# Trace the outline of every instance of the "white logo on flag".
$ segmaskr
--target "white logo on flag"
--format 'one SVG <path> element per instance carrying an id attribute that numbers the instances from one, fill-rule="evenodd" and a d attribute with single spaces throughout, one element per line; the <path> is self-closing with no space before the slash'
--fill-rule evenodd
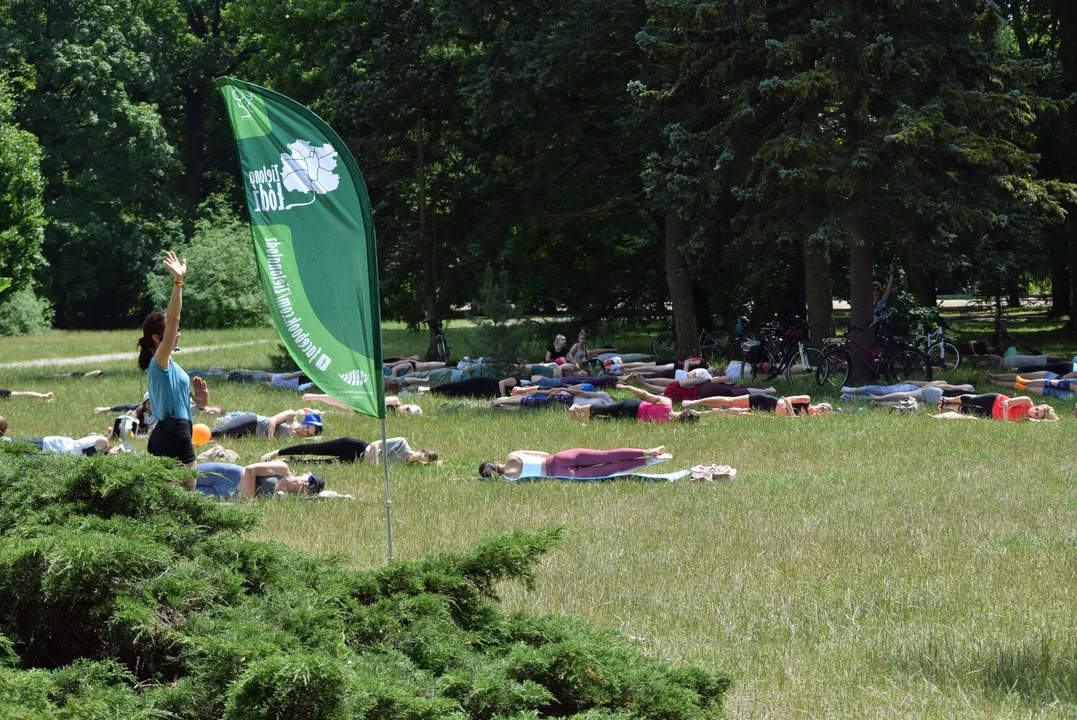
<path id="1" fill-rule="evenodd" d="M 347 384 L 358 387 L 367 383 L 368 376 L 364 371 L 356 369 L 344 374 L 340 374 L 339 377 Z"/>

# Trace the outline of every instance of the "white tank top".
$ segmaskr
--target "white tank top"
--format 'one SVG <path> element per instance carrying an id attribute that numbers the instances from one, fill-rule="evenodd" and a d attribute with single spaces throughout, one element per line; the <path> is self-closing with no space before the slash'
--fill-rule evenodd
<path id="1" fill-rule="evenodd" d="M 522 468 L 519 478 L 545 477 L 545 458 L 532 458 L 529 456 L 516 456 L 521 460 Z"/>

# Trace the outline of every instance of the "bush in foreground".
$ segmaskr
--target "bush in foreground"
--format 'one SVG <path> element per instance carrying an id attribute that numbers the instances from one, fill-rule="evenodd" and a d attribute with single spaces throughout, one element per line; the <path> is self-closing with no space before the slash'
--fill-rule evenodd
<path id="1" fill-rule="evenodd" d="M 534 718 L 541 717 L 690 719 L 719 717 L 728 679 L 701 670 L 672 668 L 575 619 L 562 616 L 504 615 L 494 601 L 497 583 L 507 580 L 530 582 L 535 561 L 558 541 L 559 529 L 515 533 L 486 540 L 471 549 L 365 571 L 351 570 L 280 544 L 247 542 L 239 534 L 258 520 L 251 507 L 222 505 L 170 484 L 185 474 L 148 457 L 48 458 L 24 455 L 0 445 L 0 642 L 0 715 L 32 718 L 73 717 L 290 718 Z"/>

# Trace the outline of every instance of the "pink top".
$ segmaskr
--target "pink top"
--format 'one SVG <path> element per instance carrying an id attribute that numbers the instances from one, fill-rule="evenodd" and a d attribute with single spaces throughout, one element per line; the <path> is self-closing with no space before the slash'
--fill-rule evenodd
<path id="1" fill-rule="evenodd" d="M 640 405 L 637 414 L 637 420 L 644 422 L 649 422 L 666 423 L 670 422 L 670 417 L 671 405 L 657 404 L 644 401 Z"/>

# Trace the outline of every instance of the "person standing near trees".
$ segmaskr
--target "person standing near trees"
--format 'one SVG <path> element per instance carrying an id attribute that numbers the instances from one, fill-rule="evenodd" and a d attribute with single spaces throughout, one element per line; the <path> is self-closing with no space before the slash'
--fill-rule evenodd
<path id="1" fill-rule="evenodd" d="M 164 264 L 173 273 L 173 287 L 166 312 L 153 311 L 144 319 L 143 334 L 137 344 L 140 350 L 138 365 L 146 373 L 152 413 L 158 420 L 149 439 L 147 449 L 153 455 L 177 459 L 191 469 L 198 467 L 192 439 L 192 429 L 189 399 L 191 386 L 190 378 L 171 357 L 180 336 L 179 327 L 182 304 L 182 288 L 187 270 L 186 260 L 180 260 L 172 250 L 165 254 Z M 188 489 L 195 490 L 196 479 L 192 477 Z"/>
<path id="2" fill-rule="evenodd" d="M 872 282 L 873 310 L 873 320 L 878 323 L 886 312 L 887 308 L 887 302 L 890 296 L 894 280 L 894 266 L 892 262 L 889 267 L 889 277 L 885 290 L 880 282 L 876 281 Z"/>

